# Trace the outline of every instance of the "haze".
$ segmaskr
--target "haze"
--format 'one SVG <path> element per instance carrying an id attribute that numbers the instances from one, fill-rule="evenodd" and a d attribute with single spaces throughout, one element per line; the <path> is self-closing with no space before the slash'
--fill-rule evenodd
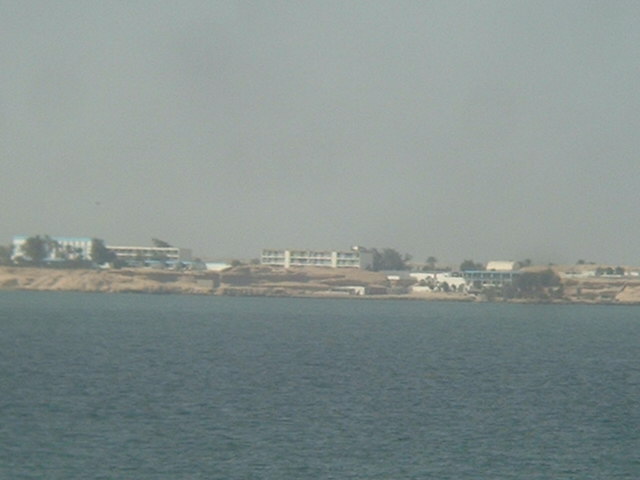
<path id="1" fill-rule="evenodd" d="M 558 263 L 586 260 L 638 265 L 640 165 L 640 35 L 638 2 L 519 2 L 513 1 L 363 2 L 61 1 L 0 1 L 0 94 L 1 188 L 0 243 L 8 245 L 14 233 L 95 236 L 114 244 L 148 245 L 155 236 L 209 258 L 254 258 L 263 247 L 345 249 L 355 244 L 395 248 L 422 260 L 432 255 L 443 261 L 508 259 Z"/>

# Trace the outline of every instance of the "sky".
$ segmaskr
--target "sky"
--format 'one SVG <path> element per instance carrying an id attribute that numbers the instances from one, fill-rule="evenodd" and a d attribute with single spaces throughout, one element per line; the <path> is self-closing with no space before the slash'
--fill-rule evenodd
<path id="1" fill-rule="evenodd" d="M 0 244 L 9 244 L 14 234 L 98 237 L 113 245 L 150 245 L 153 237 L 193 250 L 194 255 L 212 259 L 257 258 L 262 248 L 348 249 L 353 245 L 394 248 L 422 262 L 431 255 L 444 262 L 532 259 L 536 263 L 574 263 L 579 260 L 640 266 L 640 26 L 640 1 L 548 1 L 228 1 L 38 1 L 0 0 L 0 200 Z"/>

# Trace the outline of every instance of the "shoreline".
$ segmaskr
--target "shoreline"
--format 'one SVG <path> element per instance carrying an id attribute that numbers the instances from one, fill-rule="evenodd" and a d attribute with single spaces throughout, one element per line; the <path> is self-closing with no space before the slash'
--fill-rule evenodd
<path id="1" fill-rule="evenodd" d="M 381 293 L 384 289 L 384 275 L 374 272 L 357 271 L 313 270 L 278 270 L 255 267 L 238 267 L 225 273 L 205 272 L 179 272 L 148 269 L 95 270 L 0 266 L 0 291 L 50 291 L 88 293 L 131 293 L 257 297 L 369 300 L 436 301 L 478 303 L 543 304 L 566 305 L 616 305 L 635 306 L 640 305 L 640 281 L 591 279 L 577 282 L 573 279 L 563 279 L 564 296 L 558 298 L 488 298 L 484 295 L 452 292 L 406 293 Z M 362 295 L 338 290 L 347 286 L 356 286 L 375 289 L 380 293 Z"/>

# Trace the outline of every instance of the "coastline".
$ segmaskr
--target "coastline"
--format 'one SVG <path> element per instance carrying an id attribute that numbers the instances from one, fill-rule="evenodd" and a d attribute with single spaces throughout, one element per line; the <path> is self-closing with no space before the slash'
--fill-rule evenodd
<path id="1" fill-rule="evenodd" d="M 385 276 L 381 273 L 356 270 L 314 269 L 306 268 L 290 270 L 243 266 L 237 267 L 223 273 L 209 272 L 181 272 L 147 269 L 64 269 L 6 266 L 0 266 L 0 290 L 79 292 L 104 293 L 137 293 L 160 294 L 318 298 L 372 300 L 442 301 L 483 303 L 487 302 L 531 304 L 640 305 L 640 279 L 587 278 L 578 280 L 561 276 L 564 294 L 557 298 L 489 298 L 485 295 L 450 292 L 388 293 Z M 353 294 L 354 289 L 368 290 L 369 294 Z"/>
<path id="2" fill-rule="evenodd" d="M 178 273 L 165 274 L 151 271 L 119 270 L 62 269 L 46 268 L 22 267 L 0 267 L 0 290 L 89 292 L 96 293 L 147 293 L 170 294 L 211 294 L 213 290 L 208 284 L 213 285 L 211 280 L 203 282 L 198 276 Z"/>

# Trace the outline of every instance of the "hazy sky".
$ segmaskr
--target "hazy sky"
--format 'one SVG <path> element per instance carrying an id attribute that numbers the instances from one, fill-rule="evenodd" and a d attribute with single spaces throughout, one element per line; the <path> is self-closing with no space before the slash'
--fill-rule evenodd
<path id="1" fill-rule="evenodd" d="M 0 0 L 0 116 L 1 174 L 0 243 L 8 244 L 15 233 L 100 237 L 112 244 L 148 245 L 153 236 L 211 258 L 253 258 L 265 247 L 346 249 L 355 244 L 395 248 L 420 260 L 432 255 L 444 261 L 530 258 L 538 263 L 584 260 L 640 265 L 640 1 L 289 1 L 42 1 Z"/>

